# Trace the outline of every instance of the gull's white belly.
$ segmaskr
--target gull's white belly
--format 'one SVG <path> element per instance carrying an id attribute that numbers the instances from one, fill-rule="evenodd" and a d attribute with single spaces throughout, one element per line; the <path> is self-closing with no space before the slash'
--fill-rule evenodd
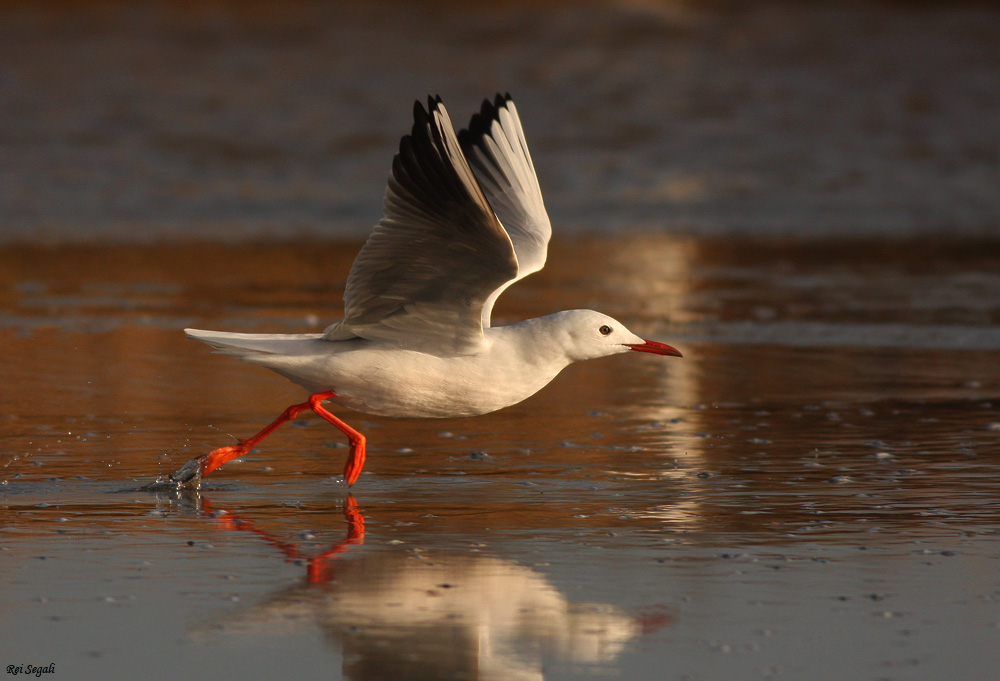
<path id="1" fill-rule="evenodd" d="M 491 349 L 481 354 L 445 358 L 396 348 L 362 347 L 332 354 L 285 357 L 279 362 L 260 362 L 314 393 L 332 390 L 337 396 L 334 401 L 348 408 L 366 413 L 399 417 L 450 417 L 478 415 L 494 411 L 524 400 L 549 383 L 563 366 L 543 368 L 519 362 L 512 357 L 500 357 Z"/>

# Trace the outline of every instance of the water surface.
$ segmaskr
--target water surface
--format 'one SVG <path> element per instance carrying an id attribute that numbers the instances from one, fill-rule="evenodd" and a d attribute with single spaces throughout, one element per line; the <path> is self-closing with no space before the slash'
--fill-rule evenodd
<path id="1" fill-rule="evenodd" d="M 288 672 L 349 679 L 502 678 L 988 678 L 998 661 L 1000 510 L 996 501 L 1000 415 L 1000 358 L 996 341 L 1000 253 L 993 242 L 715 240 L 648 235 L 560 240 L 553 246 L 550 267 L 507 292 L 496 312 L 505 321 L 581 305 L 603 308 L 643 334 L 674 343 L 686 353 L 682 360 L 630 354 L 570 367 L 541 394 L 501 412 L 468 420 L 394 420 L 341 412 L 369 437 L 370 459 L 357 485 L 348 491 L 339 475 L 347 449 L 339 433 L 311 417 L 286 426 L 252 454 L 215 472 L 200 493 L 154 494 L 136 488 L 188 458 L 254 432 L 303 395 L 285 380 L 182 339 L 185 324 L 239 330 L 301 331 L 320 328 L 339 313 L 339 288 L 359 242 L 123 247 L 12 247 L 2 251 L 2 344 L 12 358 L 1 394 L 3 646 L 5 664 L 54 664 L 68 678 L 106 678 L 108 672 L 162 678 L 224 669 L 253 679 Z"/>

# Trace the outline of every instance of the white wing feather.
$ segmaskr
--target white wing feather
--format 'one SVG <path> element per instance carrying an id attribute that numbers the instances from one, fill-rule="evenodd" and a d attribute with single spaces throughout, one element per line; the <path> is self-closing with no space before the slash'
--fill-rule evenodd
<path id="1" fill-rule="evenodd" d="M 484 306 L 482 320 L 483 326 L 489 326 L 493 304 L 503 290 L 516 281 L 543 268 L 546 259 L 547 248 L 551 235 L 551 225 L 546 211 L 537 177 L 514 102 L 509 95 L 497 95 L 493 103 L 485 99 L 479 112 L 473 116 L 468 129 L 461 131 L 458 136 L 464 152 L 493 210 L 511 238 L 518 262 L 517 276 L 494 291 Z"/>

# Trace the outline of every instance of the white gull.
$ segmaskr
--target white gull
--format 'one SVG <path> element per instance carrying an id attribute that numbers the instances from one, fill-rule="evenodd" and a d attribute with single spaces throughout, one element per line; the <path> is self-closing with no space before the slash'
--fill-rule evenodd
<path id="1" fill-rule="evenodd" d="M 343 475 L 350 486 L 358 479 L 365 459 L 365 437 L 322 405 L 329 401 L 359 412 L 398 417 L 449 417 L 481 415 L 515 404 L 536 393 L 572 362 L 634 351 L 681 357 L 675 347 L 638 337 L 615 319 L 591 310 L 564 311 L 506 326 L 491 327 L 491 312 L 496 299 L 511 284 L 544 266 L 551 227 L 515 105 L 509 95 L 499 95 L 472 117 L 469 128 L 456 135 L 441 98 L 429 98 L 427 110 L 417 101 L 411 134 L 403 137 L 393 163 L 384 200 L 384 213 L 351 268 L 345 291 L 345 317 L 318 334 L 253 334 L 187 329 L 185 334 L 220 351 L 273 370 L 310 391 L 308 401 L 292 406 L 257 435 L 192 459 L 169 477 L 173 483 L 191 484 L 233 458 L 246 454 L 279 426 L 310 409 L 346 434 L 351 448 Z"/>

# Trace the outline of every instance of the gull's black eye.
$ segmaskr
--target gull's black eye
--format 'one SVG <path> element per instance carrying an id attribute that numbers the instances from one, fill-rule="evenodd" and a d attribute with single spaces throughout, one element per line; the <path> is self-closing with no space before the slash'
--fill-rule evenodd
<path id="1" fill-rule="evenodd" d="M 603 335 L 606 336 L 612 333 L 612 329 L 609 325 L 604 325 L 599 328 L 599 332 Z"/>

